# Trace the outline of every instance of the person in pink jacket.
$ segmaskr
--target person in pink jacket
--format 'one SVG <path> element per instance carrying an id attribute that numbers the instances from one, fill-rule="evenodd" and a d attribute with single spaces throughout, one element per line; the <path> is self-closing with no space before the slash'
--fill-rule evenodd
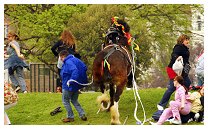
<path id="1" fill-rule="evenodd" d="M 184 82 L 183 77 L 179 76 L 176 76 L 174 79 L 174 85 L 176 88 L 175 96 L 175 100 L 170 101 L 169 106 L 170 107 L 166 108 L 160 117 L 157 123 L 149 122 L 152 124 L 162 125 L 162 124 L 170 118 L 173 117 L 173 118 L 168 121 L 173 124 L 182 124 L 180 114 L 185 115 L 189 114 L 191 109 L 191 103 L 188 99 L 189 97 L 188 93 L 188 89 L 184 86 Z"/>

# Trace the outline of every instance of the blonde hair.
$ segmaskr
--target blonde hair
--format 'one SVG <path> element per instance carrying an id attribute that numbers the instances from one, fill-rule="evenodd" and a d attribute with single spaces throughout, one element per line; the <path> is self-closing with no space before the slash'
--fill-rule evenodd
<path id="1" fill-rule="evenodd" d="M 177 40 L 177 44 L 181 44 L 185 41 L 183 40 L 189 40 L 190 38 L 190 37 L 184 34 L 183 34 L 180 36 L 179 37 Z"/>

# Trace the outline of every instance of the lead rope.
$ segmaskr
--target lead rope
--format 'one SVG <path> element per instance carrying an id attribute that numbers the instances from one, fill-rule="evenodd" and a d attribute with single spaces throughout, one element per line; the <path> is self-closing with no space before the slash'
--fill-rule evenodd
<path id="1" fill-rule="evenodd" d="M 135 79 L 134 75 L 135 77 L 135 68 L 136 70 L 135 61 L 134 59 L 135 55 L 134 49 L 132 46 L 132 68 L 133 82 L 133 89 L 135 101 L 136 107 L 135 105 L 134 116 L 135 120 L 136 118 L 137 124 L 142 125 L 145 123 L 146 119 L 146 115 L 144 107 L 138 92 L 138 87 L 136 83 Z M 137 113 L 138 105 L 138 99 L 140 103 L 143 111 L 143 113 L 144 119 L 142 123 L 141 120 L 139 120 L 136 113 Z M 132 41 L 133 43 L 135 39 L 133 39 Z"/>
<path id="2" fill-rule="evenodd" d="M 77 81 L 73 79 L 68 80 L 67 83 L 68 87 L 70 84 L 70 82 L 74 82 L 80 85 L 85 86 L 91 85 L 93 82 L 93 78 L 92 76 L 92 81 L 89 83 L 84 83 L 86 84 L 80 83 Z"/>

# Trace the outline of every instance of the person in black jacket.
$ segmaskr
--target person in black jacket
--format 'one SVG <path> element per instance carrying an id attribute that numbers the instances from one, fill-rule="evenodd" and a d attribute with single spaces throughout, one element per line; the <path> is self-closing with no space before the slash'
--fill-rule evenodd
<path id="1" fill-rule="evenodd" d="M 169 64 L 167 68 L 171 68 L 171 70 L 174 63 L 177 58 L 183 58 L 184 68 L 182 72 L 182 76 L 184 80 L 184 85 L 188 90 L 191 83 L 189 76 L 188 76 L 190 68 L 189 62 L 189 58 L 190 54 L 188 46 L 189 46 L 189 43 L 190 37 L 186 35 L 182 34 L 177 40 L 177 43 L 174 47 L 171 55 L 171 59 Z M 173 81 L 176 75 L 176 73 L 171 76 L 173 77 L 169 77 L 169 83 L 167 87 L 167 89 L 164 94 L 158 105 L 157 104 L 158 110 L 163 110 L 166 106 L 172 94 L 176 89 L 174 86 Z M 166 73 L 171 73 L 169 72 L 168 72 Z"/>
<path id="2" fill-rule="evenodd" d="M 76 40 L 75 38 L 69 30 L 65 29 L 61 34 L 61 36 L 58 42 L 57 41 L 51 49 L 53 53 L 57 58 L 59 54 L 59 53 L 64 50 L 66 50 L 71 54 L 80 59 L 81 59 L 81 57 L 79 53 L 77 53 L 76 48 Z M 61 58 L 58 58 L 58 62 L 57 64 L 59 77 L 60 77 L 60 72 L 62 67 L 63 63 L 60 59 Z M 60 78 L 57 81 L 57 89 L 61 87 L 62 83 L 61 84 L 61 80 Z"/>

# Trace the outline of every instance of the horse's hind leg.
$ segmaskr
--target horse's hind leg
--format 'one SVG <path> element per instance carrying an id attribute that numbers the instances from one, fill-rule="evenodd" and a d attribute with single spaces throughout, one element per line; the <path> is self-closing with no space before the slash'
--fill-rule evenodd
<path id="1" fill-rule="evenodd" d="M 125 84 L 123 83 L 121 84 L 116 87 L 116 91 L 114 99 L 115 99 L 115 102 L 118 102 L 120 98 L 121 93 L 122 94 Z"/>
<path id="2" fill-rule="evenodd" d="M 121 84 L 116 87 L 116 92 L 114 98 L 115 100 L 112 107 L 110 108 L 111 114 L 111 124 L 114 124 L 112 125 L 117 124 L 115 125 L 120 124 L 121 124 L 120 120 L 119 119 L 120 113 L 119 115 L 118 105 L 119 99 L 121 94 L 122 94 L 124 86 L 125 86 L 125 82 Z"/>
<path id="3" fill-rule="evenodd" d="M 114 95 L 115 93 L 114 84 L 110 84 L 110 105 L 109 109 L 110 111 L 110 107 L 114 105 Z"/>

